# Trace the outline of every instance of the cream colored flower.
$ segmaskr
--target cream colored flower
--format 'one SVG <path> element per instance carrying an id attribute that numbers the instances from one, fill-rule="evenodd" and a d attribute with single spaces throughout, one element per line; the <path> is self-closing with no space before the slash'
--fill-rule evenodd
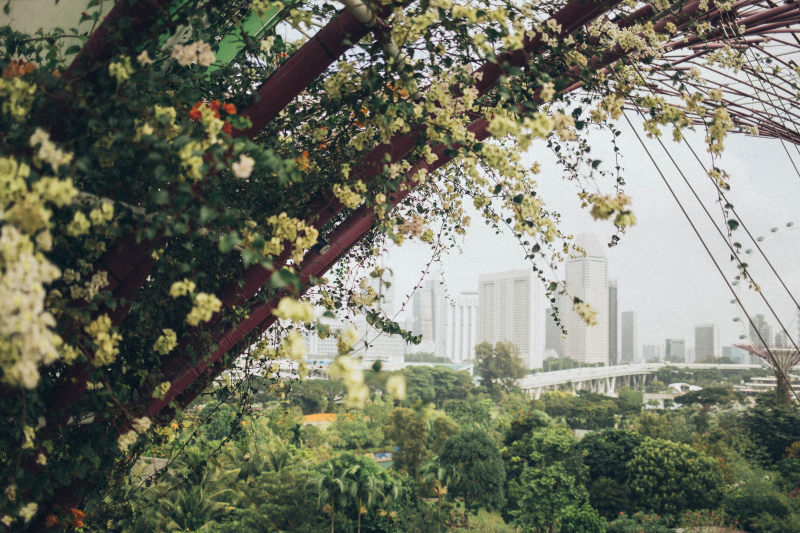
<path id="1" fill-rule="evenodd" d="M 255 160 L 251 157 L 241 153 L 239 160 L 233 163 L 231 166 L 234 176 L 241 179 L 247 179 L 251 175 L 255 165 Z"/>

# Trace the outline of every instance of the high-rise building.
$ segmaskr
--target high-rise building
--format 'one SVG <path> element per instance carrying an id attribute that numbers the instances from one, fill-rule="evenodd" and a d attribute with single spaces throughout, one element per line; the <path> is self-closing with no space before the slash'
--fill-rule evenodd
<path id="1" fill-rule="evenodd" d="M 626 311 L 621 313 L 621 337 L 620 362 L 626 362 L 631 363 L 639 361 L 638 352 L 638 337 L 636 315 L 635 311 Z"/>
<path id="2" fill-rule="evenodd" d="M 686 363 L 686 344 L 684 339 L 666 339 L 665 346 L 665 361 Z"/>
<path id="3" fill-rule="evenodd" d="M 446 356 L 447 350 L 447 325 L 450 305 L 444 296 L 441 282 L 437 275 L 426 281 L 422 287 L 415 292 L 412 302 L 412 323 L 411 332 L 417 335 L 422 335 L 422 340 L 416 351 L 433 353 L 437 356 Z"/>
<path id="4" fill-rule="evenodd" d="M 527 367 L 533 369 L 542 367 L 545 336 L 545 310 L 544 289 L 536 276 L 529 269 L 479 275 L 478 308 L 478 343 L 487 342 L 494 344 L 501 341 L 514 343 L 518 348 L 521 356 Z"/>
<path id="5" fill-rule="evenodd" d="M 748 357 L 749 353 L 744 350 L 735 346 L 723 346 L 722 349 L 722 357 L 728 359 L 734 363 L 747 363 L 749 359 Z"/>
<path id="6" fill-rule="evenodd" d="M 577 236 L 576 244 L 584 250 L 587 255 L 568 260 L 566 266 L 566 288 L 570 298 L 578 298 L 592 307 L 596 312 L 596 325 L 589 326 L 571 307 L 562 305 L 561 314 L 565 322 L 567 333 L 565 341 L 565 356 L 586 364 L 609 364 L 609 302 L 607 260 L 602 246 L 595 235 L 584 233 Z"/>
<path id="7" fill-rule="evenodd" d="M 773 328 L 767 322 L 763 314 L 757 314 L 752 317 L 754 323 L 749 325 L 749 331 L 750 341 L 753 345 L 763 347 L 773 341 Z"/>
<path id="8" fill-rule="evenodd" d="M 642 346 L 642 362 L 658 362 L 663 360 L 663 354 L 662 345 L 657 345 L 647 344 Z"/>
<path id="9" fill-rule="evenodd" d="M 562 336 L 562 329 L 556 322 L 552 315 L 554 311 L 553 308 L 547 308 L 546 313 L 545 352 L 544 357 L 564 357 L 564 339 Z"/>
<path id="10" fill-rule="evenodd" d="M 792 346 L 792 343 L 788 336 L 785 332 L 781 330 L 775 333 L 774 346 L 779 347 L 788 347 Z"/>
<path id="11" fill-rule="evenodd" d="M 618 318 L 617 289 L 617 280 L 609 282 L 608 298 L 609 334 L 609 365 L 617 365 L 620 361 L 619 355 Z"/>
<path id="12" fill-rule="evenodd" d="M 475 345 L 477 345 L 478 293 L 474 291 L 466 291 L 459 294 L 455 301 L 454 305 L 450 306 L 446 324 L 447 331 L 446 348 L 446 357 L 457 363 L 473 358 Z"/>
<path id="13" fill-rule="evenodd" d="M 720 350 L 719 331 L 717 326 L 713 324 L 695 326 L 694 331 L 695 342 L 694 343 L 694 359 L 687 362 L 703 362 L 711 357 L 718 358 L 721 354 Z"/>

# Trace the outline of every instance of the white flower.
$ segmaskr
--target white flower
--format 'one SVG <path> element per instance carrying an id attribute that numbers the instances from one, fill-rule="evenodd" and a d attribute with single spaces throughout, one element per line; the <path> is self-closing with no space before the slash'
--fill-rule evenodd
<path id="1" fill-rule="evenodd" d="M 171 57 L 177 61 L 179 65 L 186 66 L 195 63 L 201 66 L 209 67 L 216 58 L 209 44 L 201 41 L 197 41 L 186 45 L 176 45 L 172 50 Z"/>
<path id="2" fill-rule="evenodd" d="M 139 64 L 143 67 L 149 65 L 153 63 L 153 61 L 149 56 L 147 50 L 143 50 L 137 57 L 136 59 Z"/>
<path id="3" fill-rule="evenodd" d="M 233 163 L 231 167 L 234 174 L 237 178 L 245 179 L 249 178 L 254 168 L 255 162 L 253 158 L 248 156 L 244 154 L 241 154 L 239 160 Z"/>
<path id="4" fill-rule="evenodd" d="M 143 433 L 147 431 L 151 425 L 151 420 L 147 417 L 140 417 L 142 418 L 137 418 L 133 420 L 132 425 L 134 430 L 139 433 Z"/>
<path id="5" fill-rule="evenodd" d="M 20 508 L 19 515 L 26 523 L 30 521 L 36 513 L 38 509 L 38 504 L 35 502 L 31 502 Z"/>
<path id="6" fill-rule="evenodd" d="M 386 390 L 391 396 L 398 400 L 404 400 L 406 396 L 406 384 L 404 376 L 401 374 L 393 374 L 386 380 Z"/>
<path id="7" fill-rule="evenodd" d="M 130 430 L 122 435 L 120 435 L 117 441 L 119 449 L 123 452 L 127 452 L 131 445 L 132 445 L 136 442 L 138 438 L 138 433 L 134 430 Z"/>

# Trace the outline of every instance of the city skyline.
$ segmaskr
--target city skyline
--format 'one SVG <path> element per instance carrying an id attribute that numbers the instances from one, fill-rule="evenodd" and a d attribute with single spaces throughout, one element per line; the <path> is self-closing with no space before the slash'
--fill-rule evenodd
<path id="1" fill-rule="evenodd" d="M 672 199 L 666 199 L 666 189 L 653 174 L 652 165 L 638 154 L 642 147 L 630 145 L 627 150 L 626 167 L 648 175 L 647 179 L 629 180 L 624 190 L 632 199 L 637 222 L 621 239 L 619 245 L 608 249 L 609 277 L 618 281 L 618 307 L 619 311 L 632 310 L 638 312 L 640 344 L 662 345 L 666 338 L 692 338 L 694 325 L 715 321 L 719 325 L 721 346 L 743 342 L 741 335 L 746 335 L 745 318 L 732 301 L 732 296 Z M 732 149 L 718 163 L 731 174 L 731 189 L 727 195 L 754 236 L 766 235 L 761 245 L 796 296 L 800 291 L 800 273 L 791 267 L 800 260 L 800 247 L 791 245 L 800 240 L 799 224 L 788 227 L 787 223 L 800 220 L 800 209 L 785 198 L 800 196 L 800 181 L 789 165 L 779 143 L 766 140 L 732 137 L 728 140 Z M 532 268 L 512 235 L 495 235 L 495 229 L 475 222 L 459 242 L 460 246 L 444 255 L 441 265 L 446 286 L 451 295 L 476 286 L 480 274 L 507 268 Z M 561 226 L 566 234 L 594 232 L 605 246 L 614 230 L 611 223 L 593 220 L 574 197 L 574 192 L 551 172 L 540 177 L 540 195 L 547 200 L 548 206 L 561 214 Z M 390 246 L 387 264 L 403 265 L 402 269 L 396 269 L 399 297 L 408 294 L 430 261 L 430 250 L 411 240 L 400 247 Z M 787 327 L 794 331 L 797 325 L 792 303 L 780 298 L 783 292 L 754 253 L 745 257 L 764 294 L 769 296 L 780 316 L 787 320 Z M 728 259 L 730 255 L 707 220 L 703 220 L 688 193 L 678 192 L 729 280 L 733 281 L 737 271 Z M 719 207 L 713 204 L 716 194 L 698 168 L 689 176 L 708 205 L 719 213 Z M 755 293 L 742 282 L 734 286 L 752 314 L 767 312 Z M 553 271 L 540 261 L 548 279 L 564 281 L 563 268 Z M 687 165 L 691 155 L 676 145 L 674 156 Z M 624 131 L 620 143 L 631 142 L 630 131 Z M 751 248 L 741 235 L 733 234 L 742 240 L 743 250 Z M 607 155 L 598 142 L 598 159 Z M 768 175 L 761 175 L 767 165 L 775 169 Z M 440 265 L 432 264 L 429 270 L 440 271 Z M 543 164 L 543 168 L 557 168 Z"/>

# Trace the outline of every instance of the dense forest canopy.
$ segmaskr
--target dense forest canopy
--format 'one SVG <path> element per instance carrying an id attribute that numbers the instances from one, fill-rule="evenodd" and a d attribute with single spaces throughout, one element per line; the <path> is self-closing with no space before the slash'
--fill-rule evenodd
<path id="1" fill-rule="evenodd" d="M 46 516 L 67 512 L 108 480 L 108 471 L 130 464 L 143 444 L 142 435 L 165 426 L 241 356 L 282 394 L 287 385 L 276 372 L 275 359 L 295 359 L 303 370 L 303 329 L 338 336 L 341 355 L 330 371 L 344 381 L 347 405 L 362 405 L 369 389 L 349 354 L 357 337 L 351 329 L 333 333 L 317 321 L 312 302 L 330 312 L 365 313 L 370 324 L 413 341 L 413 336 L 373 309 L 383 271 L 374 262 L 387 242 L 419 239 L 438 253 L 466 230 L 468 202 L 489 222 L 512 231 L 551 293 L 558 289 L 543 273 L 571 248 L 534 182 L 541 165 L 524 160 L 524 151 L 551 150 L 559 156 L 564 178 L 578 184 L 579 199 L 596 219 L 610 220 L 622 234 L 635 220 L 618 166 L 592 158 L 585 133 L 599 127 L 618 134 L 613 120 L 637 115 L 651 137 L 669 129 L 677 142 L 688 127 L 705 131 L 708 174 L 723 195 L 728 175 L 715 164 L 730 130 L 797 141 L 793 105 L 798 75 L 791 57 L 798 5 L 744 0 L 637 3 L 612 0 L 527 3 L 506 0 L 454 3 L 450 1 L 307 3 L 122 0 L 113 4 L 90 0 L 81 13 L 82 29 L 56 28 L 25 34 L 11 25 L 0 28 L 0 296 L 0 410 L 6 423 L 0 435 L 0 479 L 12 480 L 0 509 L 5 524 L 41 526 Z M 594 310 L 578 300 L 574 308 L 591 323 Z M 758 98 L 752 88 L 767 87 L 770 98 Z M 7 2 L 4 10 L 13 14 L 20 2 Z"/>

